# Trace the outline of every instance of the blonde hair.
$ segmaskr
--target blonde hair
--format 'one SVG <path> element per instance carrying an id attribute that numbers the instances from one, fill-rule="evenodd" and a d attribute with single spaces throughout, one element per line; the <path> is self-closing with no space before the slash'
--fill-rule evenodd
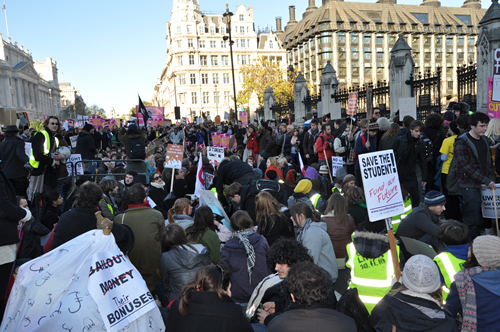
<path id="1" fill-rule="evenodd" d="M 278 163 L 276 159 L 277 158 L 272 157 L 269 157 L 268 160 L 270 161 L 271 165 L 278 168 Z"/>
<path id="2" fill-rule="evenodd" d="M 283 167 L 286 163 L 287 165 L 287 161 L 285 157 L 279 157 L 277 161 L 279 168 Z"/>
<path id="3" fill-rule="evenodd" d="M 500 119 L 498 118 L 494 118 L 489 121 L 488 127 L 485 133 L 485 137 L 486 135 L 489 139 L 490 138 L 495 134 L 500 135 Z"/>
<path id="4" fill-rule="evenodd" d="M 175 201 L 173 207 L 169 209 L 168 214 L 168 219 L 169 223 L 173 223 L 175 222 L 173 216 L 175 214 L 185 214 L 186 210 L 190 211 L 189 210 L 190 205 L 191 207 L 191 203 L 189 199 L 185 198 L 180 198 Z"/>

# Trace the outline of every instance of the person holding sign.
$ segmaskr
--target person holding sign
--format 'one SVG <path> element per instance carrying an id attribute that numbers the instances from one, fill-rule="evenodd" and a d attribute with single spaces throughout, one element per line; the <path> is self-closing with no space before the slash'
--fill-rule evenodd
<path id="1" fill-rule="evenodd" d="M 486 185 L 490 189 L 495 189 L 495 171 L 491 157 L 491 151 L 487 140 L 484 136 L 490 120 L 486 114 L 481 112 L 476 112 L 469 117 L 470 131 L 459 136 L 456 140 L 455 144 L 454 157 L 456 160 L 456 176 L 461 189 L 462 198 L 461 203 L 462 217 L 462 221 L 468 225 L 472 239 L 476 238 L 479 234 L 479 228 L 482 224 L 481 205 L 481 193 L 480 189 L 482 184 Z"/>
<path id="2" fill-rule="evenodd" d="M 402 136 L 396 138 L 393 145 L 393 149 L 395 154 L 399 178 L 401 186 L 405 188 L 409 192 L 411 199 L 413 208 L 419 207 L 420 202 L 420 194 L 418 181 L 416 175 L 415 166 L 419 160 L 422 177 L 422 187 L 425 187 L 427 179 L 427 160 L 425 152 L 425 144 L 420 138 L 424 126 L 422 122 L 416 120 L 410 123 L 409 130 L 410 132 Z"/>

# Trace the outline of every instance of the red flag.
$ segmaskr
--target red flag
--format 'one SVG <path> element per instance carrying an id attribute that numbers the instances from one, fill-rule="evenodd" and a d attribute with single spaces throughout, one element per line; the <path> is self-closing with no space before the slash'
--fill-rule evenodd
<path id="1" fill-rule="evenodd" d="M 300 153 L 298 154 L 299 158 L 300 168 L 303 175 L 305 176 L 305 169 L 304 164 L 301 157 L 301 154 Z"/>
<path id="2" fill-rule="evenodd" d="M 202 160 L 202 156 L 200 152 L 199 156 L 197 172 L 196 179 L 195 190 L 194 194 L 199 198 L 200 198 L 199 190 L 205 190 L 205 184 L 203 175 Z"/>
<path id="3" fill-rule="evenodd" d="M 2 8 L 2 11 L 5 12 L 6 8 L 5 3 Z"/>

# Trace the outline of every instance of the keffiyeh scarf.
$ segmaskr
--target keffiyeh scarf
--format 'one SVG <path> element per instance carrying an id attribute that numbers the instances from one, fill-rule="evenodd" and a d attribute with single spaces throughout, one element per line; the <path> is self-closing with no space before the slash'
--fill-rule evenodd
<path id="1" fill-rule="evenodd" d="M 249 228 L 249 229 L 240 230 L 240 231 L 233 232 L 231 238 L 238 238 L 240 242 L 243 246 L 246 252 L 247 258 L 247 267 L 249 278 L 249 283 L 251 283 L 251 276 L 253 268 L 254 268 L 256 259 L 254 247 L 251 244 L 248 238 L 248 235 L 255 231 L 252 230 L 254 229 Z"/>

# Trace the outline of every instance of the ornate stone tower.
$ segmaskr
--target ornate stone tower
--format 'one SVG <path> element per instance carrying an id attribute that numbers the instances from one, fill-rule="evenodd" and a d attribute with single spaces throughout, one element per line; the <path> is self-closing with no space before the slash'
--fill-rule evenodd
<path id="1" fill-rule="evenodd" d="M 411 97 L 411 87 L 405 83 L 410 77 L 410 76 L 414 71 L 415 64 L 412 57 L 412 49 L 405 40 L 403 34 L 400 34 L 398 39 L 391 51 L 391 56 L 389 65 L 390 85 L 390 105 L 391 113 L 390 117 L 392 118 L 399 108 L 399 98 L 407 98 Z"/>

